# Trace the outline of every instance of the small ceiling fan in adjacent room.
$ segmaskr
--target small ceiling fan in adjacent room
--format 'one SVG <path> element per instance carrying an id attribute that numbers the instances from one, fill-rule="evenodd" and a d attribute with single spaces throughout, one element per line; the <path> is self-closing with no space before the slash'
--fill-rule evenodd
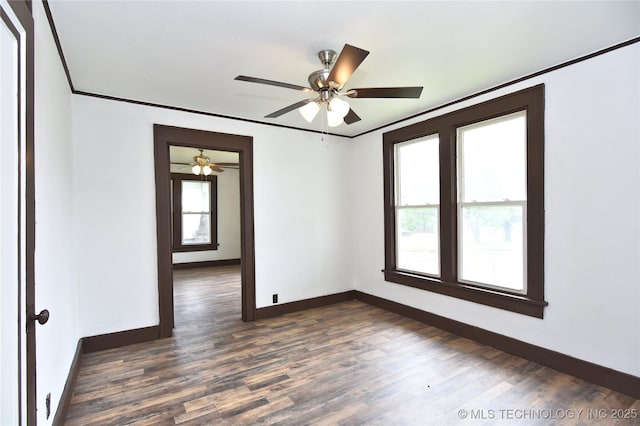
<path id="1" fill-rule="evenodd" d="M 342 91 L 348 79 L 368 55 L 368 51 L 346 44 L 338 56 L 334 50 L 322 50 L 317 55 L 325 68 L 311 73 L 308 77 L 309 87 L 241 75 L 237 76 L 235 80 L 244 81 L 281 87 L 316 95 L 315 97 L 298 102 L 265 116 L 265 118 L 275 118 L 298 108 L 305 119 L 309 122 L 313 120 L 323 106 L 327 109 L 327 123 L 331 128 L 343 123 L 350 124 L 362 120 L 342 97 L 357 98 L 393 98 L 416 99 L 420 97 L 423 87 L 390 87 L 368 88 L 355 88 Z"/>
<path id="2" fill-rule="evenodd" d="M 205 156 L 203 153 L 203 149 L 199 149 L 200 153 L 193 157 L 192 170 L 193 174 L 198 175 L 203 174 L 206 176 L 210 175 L 214 171 L 221 173 L 225 171 L 219 167 L 214 163 L 211 162 L 209 157 Z"/>
<path id="3" fill-rule="evenodd" d="M 190 168 L 191 172 L 195 175 L 201 175 L 208 176 L 215 172 L 220 173 L 224 172 L 224 168 L 239 168 L 239 163 L 216 163 L 212 162 L 210 157 L 204 155 L 203 149 L 198 149 L 199 154 L 193 157 L 193 161 L 191 163 L 181 162 L 172 162 L 171 164 L 184 169 Z"/>

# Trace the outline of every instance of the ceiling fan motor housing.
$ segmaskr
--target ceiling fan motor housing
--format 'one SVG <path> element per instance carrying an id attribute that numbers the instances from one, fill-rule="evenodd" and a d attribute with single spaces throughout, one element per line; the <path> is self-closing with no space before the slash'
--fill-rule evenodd
<path id="1" fill-rule="evenodd" d="M 210 158 L 206 156 L 204 156 L 203 151 L 204 150 L 200 149 L 200 154 L 196 156 L 193 157 L 194 162 L 198 165 L 203 166 L 210 163 Z"/>
<path id="2" fill-rule="evenodd" d="M 330 67 L 334 62 L 337 56 L 336 52 L 332 50 L 326 49 L 318 52 L 318 57 L 323 65 L 324 65 L 324 69 L 318 70 L 311 73 L 308 77 L 308 81 L 311 88 L 315 91 L 319 91 L 322 89 L 329 89 L 330 85 L 328 84 L 327 79 L 330 73 Z"/>
<path id="3" fill-rule="evenodd" d="M 330 71 L 327 69 L 318 70 L 313 72 L 309 75 L 308 80 L 311 88 L 315 91 L 319 91 L 323 89 L 328 89 L 329 86 L 326 80 L 328 76 Z"/>

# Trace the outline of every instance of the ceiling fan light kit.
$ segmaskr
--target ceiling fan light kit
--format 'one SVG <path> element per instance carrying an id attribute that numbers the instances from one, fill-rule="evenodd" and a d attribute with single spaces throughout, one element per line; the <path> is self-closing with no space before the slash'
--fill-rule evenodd
<path id="1" fill-rule="evenodd" d="M 300 113 L 307 122 L 311 123 L 320 110 L 320 106 L 319 103 L 315 102 L 311 102 L 299 108 Z"/>
<path id="2" fill-rule="evenodd" d="M 225 171 L 209 160 L 211 159 L 203 154 L 203 149 L 199 149 L 200 153 L 196 156 L 193 157 L 192 169 L 192 173 L 196 175 L 203 175 L 207 176 L 211 175 L 215 171 L 219 173 Z"/>
<path id="3" fill-rule="evenodd" d="M 327 122 L 330 127 L 336 127 L 344 122 L 344 118 L 350 110 L 350 107 L 348 103 L 338 97 L 333 97 L 327 105 Z"/>
<path id="4" fill-rule="evenodd" d="M 318 97 L 301 101 L 267 115 L 265 118 L 276 118 L 297 108 L 306 121 L 311 123 L 322 107 L 326 106 L 327 125 L 331 127 L 336 127 L 343 123 L 352 124 L 362 119 L 352 110 L 348 102 L 340 97 L 346 96 L 353 98 L 395 98 L 416 99 L 420 97 L 423 87 L 396 87 L 351 89 L 344 92 L 340 92 L 348 79 L 370 52 L 350 45 L 346 43 L 339 55 L 334 50 L 322 50 L 317 54 L 324 68 L 313 72 L 308 76 L 309 87 L 241 75 L 237 76 L 235 80 L 257 83 L 292 89 L 308 93 L 315 93 Z"/>
<path id="5" fill-rule="evenodd" d="M 210 175 L 212 173 L 212 169 L 208 166 L 193 165 L 192 172 L 196 175 L 200 175 L 202 174 L 206 176 Z"/>

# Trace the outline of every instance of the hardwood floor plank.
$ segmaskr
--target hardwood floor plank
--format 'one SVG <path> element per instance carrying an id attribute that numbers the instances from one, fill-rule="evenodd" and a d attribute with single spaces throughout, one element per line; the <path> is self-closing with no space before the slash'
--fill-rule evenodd
<path id="1" fill-rule="evenodd" d="M 197 409 L 187 410 L 185 407 L 185 413 L 179 415 L 174 418 L 175 424 L 191 424 L 198 419 L 202 420 L 216 418 L 220 418 L 220 414 L 219 414 L 215 405 L 213 403 L 208 405 L 203 405 Z"/>
<path id="2" fill-rule="evenodd" d="M 174 276 L 176 327 L 172 338 L 137 344 L 83 355 L 76 385 L 66 421 L 67 425 L 278 425 L 387 425 L 514 424 L 507 410 L 582 410 L 582 417 L 575 419 L 529 418 L 516 424 L 604 424 L 600 418 L 587 417 L 588 410 L 635 409 L 636 419 L 607 419 L 607 424 L 640 425 L 640 401 L 458 336 L 355 300 L 249 323 L 241 322 L 239 265 L 218 267 L 176 270 Z M 461 411 L 475 417 L 462 419 Z"/>

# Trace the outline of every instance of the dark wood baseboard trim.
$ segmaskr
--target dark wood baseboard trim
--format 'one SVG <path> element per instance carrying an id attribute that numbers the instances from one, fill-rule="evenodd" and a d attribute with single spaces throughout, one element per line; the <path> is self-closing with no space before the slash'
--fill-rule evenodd
<path id="1" fill-rule="evenodd" d="M 196 262 L 174 263 L 173 268 L 174 270 L 195 268 L 200 267 L 211 267 L 233 265 L 241 265 L 241 259 L 233 259 L 215 260 Z"/>
<path id="2" fill-rule="evenodd" d="M 81 337 L 78 341 L 75 353 L 70 366 L 68 375 L 52 422 L 52 426 L 62 426 L 67 415 L 69 406 L 72 398 L 78 374 L 81 356 L 83 352 L 83 340 Z"/>
<path id="3" fill-rule="evenodd" d="M 158 339 L 160 336 L 159 326 L 152 326 L 143 328 L 136 329 L 100 335 L 80 338 L 78 341 L 75 353 L 70 366 L 69 371 L 52 423 L 53 426 L 62 426 L 64 423 L 73 394 L 80 366 L 80 361 L 83 354 L 106 349 L 110 349 Z"/>
<path id="4" fill-rule="evenodd" d="M 354 290 L 344 292 L 291 302 L 256 309 L 256 319 L 263 319 L 277 316 L 285 314 L 324 306 L 347 301 L 357 298 Z"/>
<path id="5" fill-rule="evenodd" d="M 83 353 L 95 352 L 101 350 L 117 348 L 132 344 L 155 340 L 160 338 L 160 326 L 151 326 L 142 328 L 123 331 L 88 337 L 83 338 Z"/>
<path id="6" fill-rule="evenodd" d="M 356 298 L 366 303 L 404 316 L 452 333 L 461 336 L 551 368 L 553 369 L 630 396 L 640 400 L 640 377 L 638 377 L 566 355 L 477 327 L 453 320 L 399 303 L 358 291 L 354 291 Z"/>

